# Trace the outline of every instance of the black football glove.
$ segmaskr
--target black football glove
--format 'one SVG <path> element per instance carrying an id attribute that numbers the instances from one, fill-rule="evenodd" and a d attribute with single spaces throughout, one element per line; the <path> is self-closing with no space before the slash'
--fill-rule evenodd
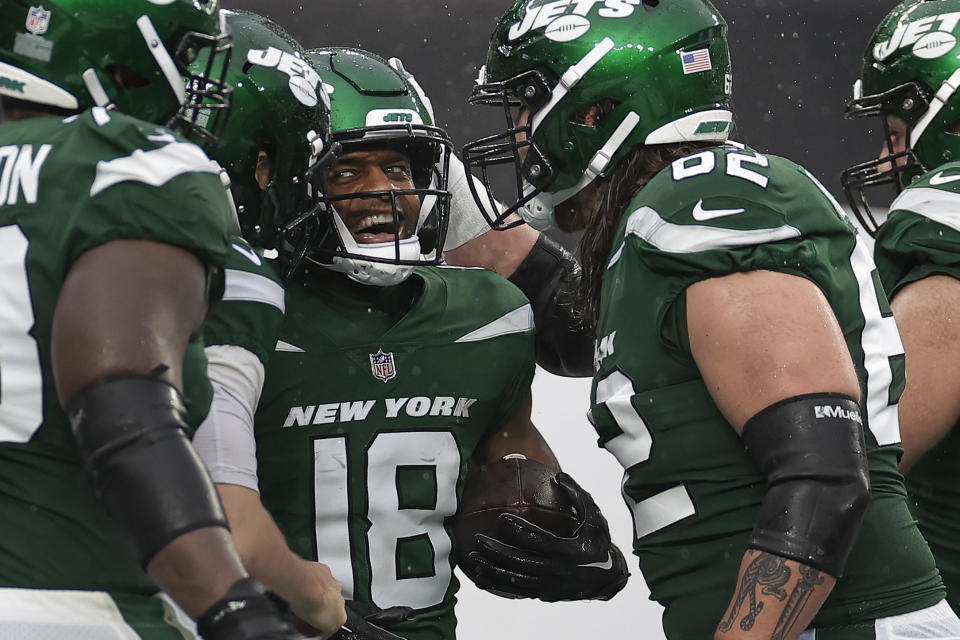
<path id="1" fill-rule="evenodd" d="M 384 629 L 379 625 L 390 626 L 412 618 L 414 610 L 409 607 L 398 606 L 382 609 L 371 603 L 346 600 L 347 622 L 329 640 L 402 640 L 400 637 Z"/>
<path id="2" fill-rule="evenodd" d="M 478 587 L 504 597 L 521 598 L 536 598 L 548 602 L 593 599 L 608 600 L 625 587 L 629 574 L 624 557 L 616 545 L 612 543 L 606 521 L 589 493 L 580 487 L 567 473 L 557 473 L 555 481 L 566 492 L 580 517 L 580 521 L 572 537 L 560 537 L 514 514 L 501 514 L 501 540 L 476 533 L 478 550 L 471 552 L 460 566 Z"/>
<path id="3" fill-rule="evenodd" d="M 284 601 L 269 591 L 254 578 L 249 577 L 240 580 L 233 585 L 224 597 L 201 614 L 197 620 L 197 631 L 204 640 L 304 640 L 303 636 L 295 630 L 289 620 L 288 607 Z"/>

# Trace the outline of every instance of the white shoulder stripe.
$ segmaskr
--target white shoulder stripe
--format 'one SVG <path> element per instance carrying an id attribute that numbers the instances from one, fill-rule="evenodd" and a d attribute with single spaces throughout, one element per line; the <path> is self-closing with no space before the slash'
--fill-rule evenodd
<path id="1" fill-rule="evenodd" d="M 611 258 L 607 265 L 607 269 L 612 268 L 621 258 L 626 244 L 624 241 L 620 246 Z"/>
<path id="2" fill-rule="evenodd" d="M 184 142 L 176 142 L 157 149 L 148 151 L 136 150 L 130 155 L 112 160 L 98 162 L 96 176 L 90 190 L 90 197 L 95 196 L 110 187 L 126 181 L 140 182 L 156 187 L 160 186 L 181 175 L 189 173 L 211 173 L 219 176 L 220 167 L 208 158 L 200 148 L 193 144 Z"/>
<path id="3" fill-rule="evenodd" d="M 917 187 L 903 191 L 899 197 L 891 204 L 891 210 L 903 210 L 911 212 L 958 231 L 960 231 L 960 194 L 932 188 Z"/>
<path id="4" fill-rule="evenodd" d="M 306 353 L 305 350 L 289 343 L 285 342 L 279 339 L 274 350 L 278 352 L 297 353 Z"/>
<path id="5" fill-rule="evenodd" d="M 531 331 L 535 328 L 532 308 L 528 303 L 504 315 L 498 319 L 463 336 L 454 342 L 458 343 L 475 342 L 515 333 L 522 333 Z"/>
<path id="6" fill-rule="evenodd" d="M 699 225 L 678 225 L 665 221 L 653 208 L 643 207 L 631 213 L 626 226 L 626 233 L 637 236 L 662 251 L 677 254 L 743 247 L 801 237 L 800 229 L 787 225 L 774 228 L 743 230 L 730 229 Z"/>
<path id="7" fill-rule="evenodd" d="M 280 312 L 285 312 L 284 290 L 282 286 L 266 277 L 245 271 L 232 269 L 225 269 L 225 287 L 223 301 L 242 301 L 262 303 L 276 307 Z"/>

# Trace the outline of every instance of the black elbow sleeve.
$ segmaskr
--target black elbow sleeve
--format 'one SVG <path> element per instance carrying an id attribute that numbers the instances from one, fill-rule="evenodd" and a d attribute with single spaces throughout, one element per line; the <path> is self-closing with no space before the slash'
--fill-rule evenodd
<path id="1" fill-rule="evenodd" d="M 227 522 L 215 489 L 189 440 L 185 406 L 181 395 L 173 386 L 147 376 L 122 376 L 95 383 L 78 392 L 66 408 L 81 457 L 92 480 L 95 492 L 109 514 L 122 525 L 143 567 L 172 539 L 195 529 L 212 526 L 227 527 Z"/>
<path id="2" fill-rule="evenodd" d="M 787 399 L 770 406 L 751 418 L 744 427 L 743 440 L 748 451 L 767 479 L 768 488 L 748 546 L 798 561 L 821 570 L 835 577 L 840 577 L 870 502 L 870 482 L 860 408 L 854 399 L 838 394 L 810 394 Z"/>
<path id="3" fill-rule="evenodd" d="M 593 332 L 583 327 L 573 303 L 573 295 L 579 287 L 581 276 L 581 268 L 575 257 L 554 241 L 541 234 L 537 242 L 509 280 L 519 287 L 531 302 L 536 326 L 536 362 L 546 370 L 557 375 L 572 377 L 587 377 L 593 374 Z"/>

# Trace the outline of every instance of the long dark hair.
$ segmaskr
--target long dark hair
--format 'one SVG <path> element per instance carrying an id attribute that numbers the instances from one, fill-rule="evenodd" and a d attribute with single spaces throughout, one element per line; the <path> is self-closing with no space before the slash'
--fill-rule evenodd
<path id="1" fill-rule="evenodd" d="M 606 178 L 599 178 L 593 185 L 595 197 L 583 204 L 587 210 L 578 212 L 578 216 L 587 223 L 578 248 L 583 272 L 575 306 L 580 310 L 579 321 L 584 329 L 595 330 L 599 317 L 602 280 L 617 231 L 631 201 L 644 186 L 656 175 L 675 160 L 705 149 L 718 146 L 718 142 L 685 142 L 659 145 L 633 147 Z"/>

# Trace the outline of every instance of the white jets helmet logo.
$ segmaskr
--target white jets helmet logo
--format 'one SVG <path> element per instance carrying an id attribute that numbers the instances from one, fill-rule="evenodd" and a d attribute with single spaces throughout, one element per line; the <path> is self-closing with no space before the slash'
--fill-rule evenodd
<path id="1" fill-rule="evenodd" d="M 960 12 L 950 12 L 899 24 L 889 39 L 874 45 L 873 56 L 876 61 L 884 61 L 900 49 L 912 46 L 914 55 L 927 59 L 940 57 L 950 52 L 957 43 L 955 32 L 960 21 Z"/>
<path id="2" fill-rule="evenodd" d="M 320 76 L 307 61 L 303 60 L 299 55 L 278 49 L 273 46 L 265 50 L 250 49 L 247 55 L 247 60 L 250 64 L 270 68 L 275 68 L 289 77 L 289 87 L 295 98 L 307 107 L 316 106 L 321 100 L 329 110 L 330 101 Z"/>
<path id="3" fill-rule="evenodd" d="M 590 30 L 591 22 L 587 16 L 595 9 L 599 18 L 625 18 L 631 16 L 641 0 L 531 0 L 525 7 L 524 16 L 520 22 L 510 25 L 508 33 L 508 41 L 515 41 L 533 30 L 544 29 L 544 34 L 548 39 L 559 42 L 568 42 L 578 39 Z"/>

